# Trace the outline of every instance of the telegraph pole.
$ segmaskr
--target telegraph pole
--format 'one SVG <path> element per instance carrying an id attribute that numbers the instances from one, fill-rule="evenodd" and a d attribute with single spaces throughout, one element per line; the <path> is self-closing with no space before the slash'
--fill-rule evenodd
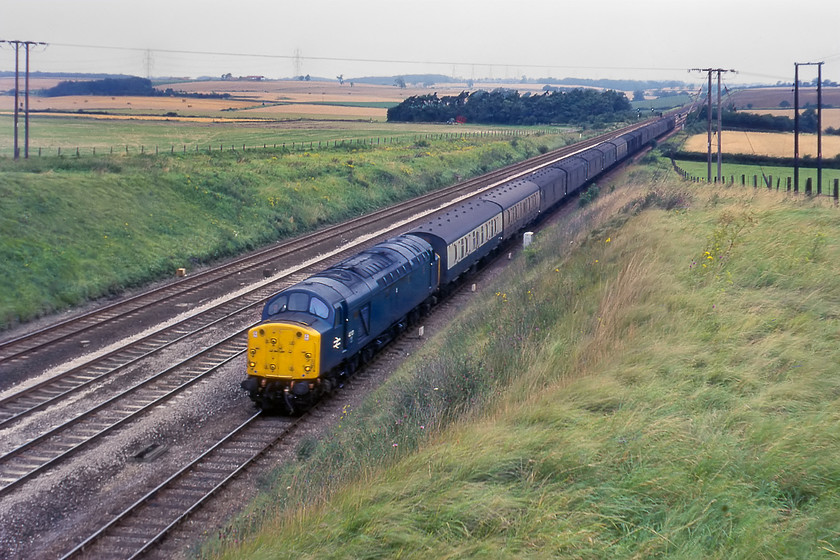
<path id="1" fill-rule="evenodd" d="M 795 110 L 794 121 L 795 134 L 794 149 L 794 192 L 798 194 L 799 188 L 799 135 L 800 131 L 799 120 L 799 66 L 818 66 L 817 100 L 818 106 L 817 118 L 818 122 L 817 139 L 817 194 L 821 194 L 822 190 L 822 98 L 821 86 L 822 84 L 821 73 L 821 69 L 824 62 L 810 62 L 808 63 L 795 63 L 794 112 Z"/>
<path id="2" fill-rule="evenodd" d="M 20 156 L 19 141 L 18 143 L 19 133 L 20 88 L 19 85 L 19 51 L 22 45 L 25 49 L 25 89 L 24 126 L 25 130 L 24 135 L 24 156 L 28 159 L 29 135 L 29 52 L 31 47 L 35 45 L 46 45 L 42 42 L 13 40 L 0 40 L 0 44 L 4 42 L 14 46 L 15 52 L 15 87 L 14 130 L 14 138 L 13 159 L 18 160 Z"/>
<path id="3" fill-rule="evenodd" d="M 688 71 L 708 72 L 708 86 L 707 90 L 708 96 L 707 115 L 708 119 L 707 158 L 707 181 L 711 183 L 712 179 L 711 147 L 712 145 L 712 119 L 711 115 L 712 107 L 712 73 L 717 72 L 717 101 L 718 105 L 717 116 L 717 133 L 718 137 L 717 148 L 717 182 L 722 182 L 721 165 L 721 145 L 722 115 L 721 110 L 722 106 L 721 101 L 721 73 L 726 72 L 737 72 L 733 69 L 711 68 L 693 68 Z"/>
<path id="4" fill-rule="evenodd" d="M 9 43 L 14 45 L 15 53 L 15 89 L 14 112 L 14 133 L 13 156 L 14 161 L 19 159 L 18 131 L 19 125 L 19 54 L 20 42 L 14 41 L 9 41 Z"/>

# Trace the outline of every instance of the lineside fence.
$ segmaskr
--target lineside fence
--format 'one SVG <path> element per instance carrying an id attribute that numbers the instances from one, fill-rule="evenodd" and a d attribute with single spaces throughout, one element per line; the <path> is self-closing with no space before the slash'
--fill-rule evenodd
<path id="1" fill-rule="evenodd" d="M 737 180 L 742 187 L 750 184 L 753 188 L 764 187 L 771 190 L 792 192 L 797 195 L 799 191 L 795 187 L 791 176 L 782 177 L 770 175 L 754 175 L 750 178 L 745 174 L 741 174 L 739 178 L 730 174 L 728 184 L 726 176 L 721 175 L 721 184 L 736 185 Z M 836 204 L 840 201 L 840 179 L 835 178 L 824 194 L 819 188 L 814 194 L 812 177 L 806 178 L 804 194 L 808 196 L 832 196 Z M 681 168 L 675 161 L 671 159 L 672 166 L 684 179 L 694 182 L 708 182 L 706 178 L 693 175 Z M 713 183 L 717 183 L 717 177 L 713 177 Z"/>
<path id="2" fill-rule="evenodd" d="M 454 140 L 478 138 L 506 138 L 554 134 L 560 134 L 562 130 L 489 130 L 485 131 L 418 134 L 399 136 L 326 140 L 299 141 L 276 143 L 265 143 L 261 145 L 233 144 L 222 143 L 214 144 L 175 145 L 131 146 L 127 145 L 104 147 L 29 147 L 29 157 L 77 157 L 103 155 L 135 155 L 188 153 L 239 152 L 262 150 L 286 150 L 290 152 L 298 152 L 364 146 L 375 146 L 409 144 L 424 140 Z M 11 158 L 11 154 L 4 154 L 0 157 Z"/>

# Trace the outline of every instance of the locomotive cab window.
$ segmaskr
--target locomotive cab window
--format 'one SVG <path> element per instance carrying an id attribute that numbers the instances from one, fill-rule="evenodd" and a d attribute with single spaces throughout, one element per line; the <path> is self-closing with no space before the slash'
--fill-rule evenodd
<path id="1" fill-rule="evenodd" d="M 280 312 L 286 310 L 291 311 L 304 312 L 324 319 L 328 319 L 330 315 L 330 310 L 328 305 L 321 299 L 317 297 L 310 297 L 308 293 L 297 292 L 288 295 L 288 304 L 286 308 L 280 310 Z"/>
<path id="2" fill-rule="evenodd" d="M 283 312 L 287 310 L 288 302 L 288 297 L 284 295 L 278 297 L 271 302 L 268 307 L 268 314 L 273 315 Z"/>

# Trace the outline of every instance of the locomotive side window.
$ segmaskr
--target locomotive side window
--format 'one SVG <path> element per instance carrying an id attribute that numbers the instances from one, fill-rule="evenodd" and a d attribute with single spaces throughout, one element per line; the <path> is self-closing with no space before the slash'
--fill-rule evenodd
<path id="1" fill-rule="evenodd" d="M 279 313 L 283 312 L 287 310 L 288 298 L 284 295 L 278 297 L 269 304 L 268 311 L 268 315 L 275 315 Z"/>
<path id="2" fill-rule="evenodd" d="M 309 313 L 310 313 L 326 320 L 329 316 L 329 308 L 325 302 L 319 298 L 313 297 L 310 302 L 309 309 Z"/>

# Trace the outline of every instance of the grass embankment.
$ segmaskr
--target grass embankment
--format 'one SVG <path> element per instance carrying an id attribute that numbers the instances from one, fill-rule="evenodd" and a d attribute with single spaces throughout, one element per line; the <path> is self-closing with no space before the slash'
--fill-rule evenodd
<path id="1" fill-rule="evenodd" d="M 204 558 L 650 558 L 828 558 L 840 553 L 840 381 L 836 364 L 840 362 L 840 282 L 834 266 L 840 256 L 840 223 L 830 202 L 755 190 L 682 183 L 663 167 L 631 172 L 613 193 L 600 196 L 578 219 L 539 236 L 537 242 L 446 332 L 436 339 L 360 410 L 348 410 L 330 437 L 299 446 L 299 461 L 273 479 L 258 481 L 266 493 L 243 517 L 205 548 Z"/>
<path id="2" fill-rule="evenodd" d="M 190 268 L 285 237 L 292 236 L 417 195 L 567 143 L 563 136 L 550 135 L 499 140 L 487 138 L 420 141 L 412 144 L 377 147 L 343 147 L 300 153 L 276 150 L 75 158 L 38 158 L 17 162 L 0 159 L 0 258 L 0 328 L 171 275 L 179 267 Z"/>

